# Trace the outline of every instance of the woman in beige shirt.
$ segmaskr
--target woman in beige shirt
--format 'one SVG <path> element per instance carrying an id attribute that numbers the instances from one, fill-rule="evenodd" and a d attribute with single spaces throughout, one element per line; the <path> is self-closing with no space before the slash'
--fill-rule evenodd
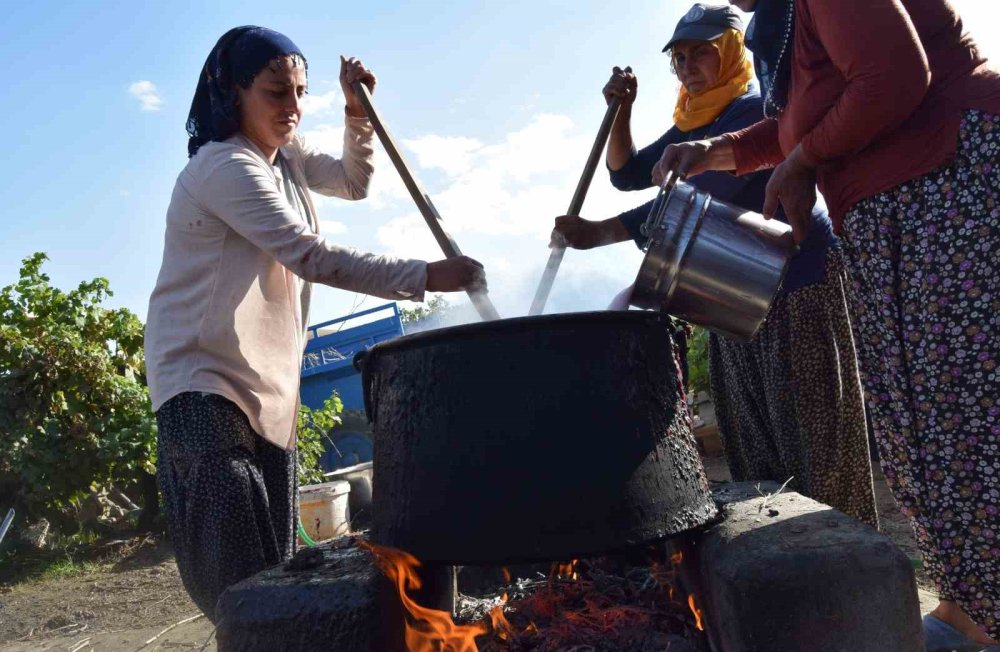
<path id="1" fill-rule="evenodd" d="M 228 586 L 290 556 L 294 550 L 294 527 L 297 520 L 295 422 L 310 281 L 391 299 L 422 300 L 425 292 L 486 288 L 481 264 L 464 257 L 430 263 L 364 253 L 332 244 L 318 233 L 318 223 L 309 190 L 353 201 L 365 197 L 372 172 L 373 130 L 351 85 L 358 79 L 374 90 L 375 78 L 357 59 L 341 59 L 340 80 L 346 102 L 343 158 L 339 160 L 309 147 L 297 133 L 307 81 L 307 64 L 300 50 L 287 37 L 266 28 L 242 27 L 227 31 L 212 50 L 201 73 L 187 123 L 190 161 L 178 177 L 168 210 L 163 262 L 149 306 L 145 345 L 150 393 L 158 423 L 158 476 L 181 577 L 196 604 L 212 619 L 219 594 Z"/>

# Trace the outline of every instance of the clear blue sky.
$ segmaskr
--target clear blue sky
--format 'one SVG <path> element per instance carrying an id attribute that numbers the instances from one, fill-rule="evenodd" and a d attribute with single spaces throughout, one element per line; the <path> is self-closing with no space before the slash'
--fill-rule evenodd
<path id="1" fill-rule="evenodd" d="M 58 286 L 68 287 L 95 276 L 107 276 L 116 295 L 112 302 L 144 315 L 160 261 L 165 213 L 175 178 L 186 161 L 184 123 L 199 70 L 218 35 L 236 24 L 260 24 L 282 31 L 298 43 L 309 59 L 312 112 L 304 117 L 303 131 L 339 152 L 342 101 L 335 85 L 339 54 L 359 56 L 379 75 L 376 101 L 463 250 L 487 263 L 492 293 L 505 316 L 525 313 L 547 255 L 546 242 L 552 219 L 566 208 L 604 108 L 599 91 L 614 64 L 634 66 L 641 81 L 633 128 L 637 141 L 649 142 L 669 126 L 675 87 L 660 49 L 691 2 L 639 0 L 630 3 L 582 1 L 478 3 L 456 2 L 399 2 L 337 3 L 302 0 L 291 5 L 266 2 L 199 3 L 203 8 L 176 8 L 180 3 L 67 3 L 47 1 L 7 3 L 0 31 L 0 55 L 6 74 L 0 101 L 9 141 L 0 168 L 4 191 L 0 209 L 0 286 L 14 281 L 21 258 L 43 250 L 53 259 L 46 268 Z M 345 245 L 415 257 L 437 256 L 434 245 L 381 151 L 372 199 L 359 203 L 321 201 L 320 214 L 330 238 Z M 600 252 L 569 252 L 552 298 L 553 310 L 599 308 L 633 278 L 640 259 L 633 246 L 624 243 Z M 986 27 L 997 24 L 1000 12 L 990 0 L 955 0 L 989 54 L 1000 57 L 1000 41 Z M 648 196 L 615 193 L 599 171 L 583 215 L 600 219 L 634 206 Z M 313 323 L 339 315 L 356 301 L 351 293 L 321 288 L 314 294 Z"/>

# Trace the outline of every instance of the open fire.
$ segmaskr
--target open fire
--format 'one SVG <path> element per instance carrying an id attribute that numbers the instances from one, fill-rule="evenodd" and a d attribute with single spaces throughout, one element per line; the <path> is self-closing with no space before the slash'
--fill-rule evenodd
<path id="1" fill-rule="evenodd" d="M 664 556 L 661 547 L 647 565 L 632 565 L 613 557 L 553 564 L 549 576 L 513 580 L 507 568 L 502 569 L 504 584 L 493 598 L 465 600 L 473 606 L 459 609 L 458 623 L 449 613 L 423 607 L 411 595 L 420 588 L 419 561 L 410 554 L 359 540 L 359 544 L 374 555 L 377 566 L 395 586 L 404 611 L 406 649 L 415 652 L 552 652 L 571 649 L 602 651 L 703 650 L 703 616 L 693 595 L 682 597 L 676 581 L 682 558 L 679 552 Z"/>
<path id="2" fill-rule="evenodd" d="M 696 605 L 695 595 L 689 593 L 688 600 L 688 604 L 691 611 L 695 618 L 695 626 L 700 631 L 704 631 L 702 616 L 702 612 Z"/>
<path id="3" fill-rule="evenodd" d="M 405 637 L 407 649 L 411 652 L 478 652 L 476 637 L 489 633 L 490 627 L 484 623 L 469 625 L 457 625 L 449 613 L 424 607 L 418 604 L 410 595 L 423 585 L 417 572 L 420 562 L 410 554 L 393 548 L 377 546 L 358 537 L 357 543 L 373 555 L 377 567 L 395 586 L 400 600 L 405 610 Z"/>

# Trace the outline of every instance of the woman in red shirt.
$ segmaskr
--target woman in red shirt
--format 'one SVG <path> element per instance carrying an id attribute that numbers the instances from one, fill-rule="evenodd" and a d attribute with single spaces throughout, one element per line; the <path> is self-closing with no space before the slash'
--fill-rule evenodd
<path id="1" fill-rule="evenodd" d="M 763 77 L 766 119 L 741 132 L 667 148 L 653 173 L 656 182 L 671 168 L 689 176 L 714 169 L 741 173 L 774 167 L 763 212 L 770 217 L 781 203 L 798 238 L 803 237 L 818 182 L 845 247 L 851 270 L 857 344 L 884 472 L 899 506 L 911 520 L 928 572 L 938 587 L 941 603 L 924 625 L 929 632 L 944 627 L 978 649 L 1000 640 L 1000 377 L 1000 174 L 1000 74 L 990 69 L 947 0 L 729 0 L 756 15 L 747 35 Z"/>

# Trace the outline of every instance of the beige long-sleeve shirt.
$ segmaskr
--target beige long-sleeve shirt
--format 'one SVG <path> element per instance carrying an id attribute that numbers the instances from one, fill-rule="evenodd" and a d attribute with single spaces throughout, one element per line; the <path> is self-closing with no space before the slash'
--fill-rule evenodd
<path id="1" fill-rule="evenodd" d="M 319 152 L 298 138 L 280 153 L 303 202 L 304 215 L 292 205 L 284 191 L 281 165 L 272 165 L 257 147 L 241 135 L 202 146 L 178 177 L 167 214 L 163 260 L 149 306 L 145 338 L 147 376 L 154 411 L 175 395 L 196 390 L 222 395 L 241 407 L 256 432 L 278 446 L 293 448 L 301 362 L 308 309 L 309 281 L 390 299 L 422 300 L 426 281 L 426 262 L 363 253 L 330 243 L 319 234 L 315 210 L 307 189 L 349 200 L 365 198 L 372 171 L 373 130 L 367 119 L 347 118 L 342 160 Z"/>

